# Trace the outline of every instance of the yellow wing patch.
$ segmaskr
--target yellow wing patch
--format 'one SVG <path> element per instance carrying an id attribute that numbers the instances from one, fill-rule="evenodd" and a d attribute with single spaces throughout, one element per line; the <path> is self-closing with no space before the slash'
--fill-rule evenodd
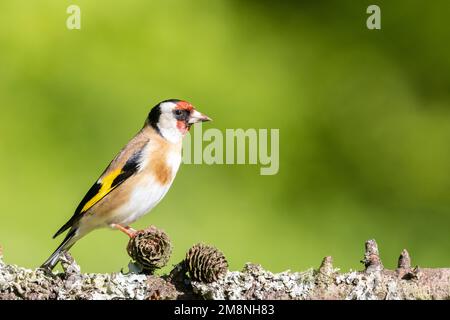
<path id="1" fill-rule="evenodd" d="M 81 213 L 83 213 L 87 211 L 116 187 L 116 186 L 112 187 L 112 185 L 113 181 L 124 171 L 120 168 L 113 171 L 104 177 L 102 177 L 101 181 L 98 182 L 101 183 L 101 187 L 95 196 L 92 197 L 83 207 L 81 211 Z"/>

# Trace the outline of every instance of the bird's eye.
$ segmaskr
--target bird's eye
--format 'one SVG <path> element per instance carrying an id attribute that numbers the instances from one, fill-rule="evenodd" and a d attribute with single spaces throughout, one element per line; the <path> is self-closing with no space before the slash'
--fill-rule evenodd
<path id="1" fill-rule="evenodd" d="M 182 111 L 177 109 L 176 111 L 175 109 L 175 115 L 180 116 L 182 113 Z"/>

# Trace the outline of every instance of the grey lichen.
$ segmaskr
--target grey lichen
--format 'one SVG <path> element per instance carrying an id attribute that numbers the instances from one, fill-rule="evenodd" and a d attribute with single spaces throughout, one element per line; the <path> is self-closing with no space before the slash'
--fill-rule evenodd
<path id="1" fill-rule="evenodd" d="M 23 268 L 13 265 L 8 265 L 0 261 L 0 298 L 5 295 L 8 297 L 14 296 L 14 299 L 31 299 L 35 300 L 48 299 L 56 299 L 58 295 L 58 289 L 61 285 L 61 279 L 49 277 L 40 270 L 32 270 Z"/>
<path id="2" fill-rule="evenodd" d="M 336 284 L 344 284 L 348 285 L 350 290 L 343 298 L 346 300 L 378 300 L 383 298 L 378 294 L 385 288 L 381 286 L 382 284 L 382 278 L 380 272 L 375 272 L 367 274 L 355 272 L 351 272 L 351 273 L 340 276 L 336 279 Z"/>
<path id="3" fill-rule="evenodd" d="M 248 263 L 241 272 L 231 270 L 211 283 L 192 281 L 186 276 L 186 265 L 184 261 L 176 265 L 169 275 L 157 276 L 137 273 L 83 274 L 74 260 L 68 254 L 61 260 L 64 272 L 51 274 L 39 269 L 32 270 L 4 263 L 0 252 L 0 299 L 106 299 L 182 299 L 186 298 L 221 299 L 352 299 L 360 300 L 399 299 L 450 299 L 450 268 L 412 268 L 409 254 L 404 250 L 396 270 L 388 270 L 383 268 L 375 240 L 366 244 L 366 251 L 364 259 L 365 270 L 342 273 L 333 267 L 331 257 L 326 257 L 318 270 L 310 269 L 304 272 L 289 272 L 273 273 L 264 269 L 259 265 Z"/>
<path id="4" fill-rule="evenodd" d="M 71 257 L 66 255 L 64 264 L 65 272 L 50 275 L 39 269 L 33 270 L 5 264 L 0 259 L 0 298 L 5 297 L 9 299 L 13 296 L 17 299 L 47 300 L 47 299 L 70 300 L 80 299 L 95 300 L 130 299 L 142 300 L 151 298 L 152 290 L 148 276 L 141 274 L 135 274 L 131 273 L 127 274 L 118 273 L 104 274 L 93 273 L 87 274 L 79 273 L 79 266 L 75 263 Z M 165 283 L 166 286 L 176 292 L 175 288 L 170 283 Z M 176 295 L 171 295 L 170 298 L 176 298 Z M 163 291 L 159 283 L 159 291 Z M 72 263 L 68 263 L 71 259 Z"/>
<path id="5" fill-rule="evenodd" d="M 215 282 L 209 284 L 201 282 L 191 282 L 195 293 L 199 294 L 207 299 L 229 299 L 233 300 L 252 299 L 304 299 L 314 286 L 314 273 L 312 269 L 301 273 L 292 273 L 288 271 L 276 274 L 270 272 L 265 270 L 259 265 L 247 263 L 242 272 L 230 271 L 226 273 L 224 277 Z"/>

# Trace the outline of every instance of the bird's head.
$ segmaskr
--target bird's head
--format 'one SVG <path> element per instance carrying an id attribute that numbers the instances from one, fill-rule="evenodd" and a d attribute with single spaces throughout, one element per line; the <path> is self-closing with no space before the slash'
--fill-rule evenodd
<path id="1" fill-rule="evenodd" d="M 209 117 L 199 112 L 189 103 L 185 101 L 176 99 L 169 99 L 161 102 L 154 107 L 153 107 L 148 116 L 146 124 L 152 127 L 165 138 L 170 141 L 176 143 L 180 141 L 185 135 L 193 124 L 199 122 L 212 121 Z"/>

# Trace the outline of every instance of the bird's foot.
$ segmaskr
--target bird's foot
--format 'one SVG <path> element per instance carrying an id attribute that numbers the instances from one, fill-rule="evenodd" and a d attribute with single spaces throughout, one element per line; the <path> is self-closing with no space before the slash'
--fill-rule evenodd
<path id="1" fill-rule="evenodd" d="M 111 224 L 111 227 L 119 230 L 123 232 L 129 236 L 131 238 L 133 238 L 135 235 L 137 231 L 129 226 L 123 226 L 119 224 Z"/>

